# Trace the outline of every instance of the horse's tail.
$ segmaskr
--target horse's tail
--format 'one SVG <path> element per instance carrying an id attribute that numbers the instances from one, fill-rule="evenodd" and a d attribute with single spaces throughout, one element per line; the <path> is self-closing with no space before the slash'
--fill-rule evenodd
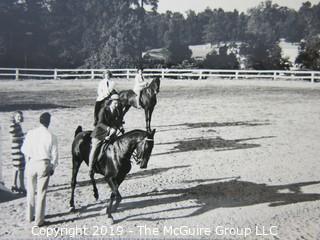
<path id="1" fill-rule="evenodd" d="M 76 129 L 75 132 L 74 137 L 78 136 L 76 135 L 83 131 L 82 128 L 83 127 L 79 125 Z"/>

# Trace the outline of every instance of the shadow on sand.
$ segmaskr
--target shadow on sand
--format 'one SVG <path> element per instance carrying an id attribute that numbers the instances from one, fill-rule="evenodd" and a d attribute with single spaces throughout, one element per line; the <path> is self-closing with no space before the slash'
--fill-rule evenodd
<path id="1" fill-rule="evenodd" d="M 0 203 L 2 203 L 15 200 L 21 198 L 23 198 L 27 195 L 18 193 L 13 193 L 8 189 L 7 189 L 0 183 L 1 187 L 0 185 Z"/>
<path id="2" fill-rule="evenodd" d="M 229 208 L 250 206 L 260 204 L 268 204 L 269 207 L 275 207 L 290 204 L 320 200 L 320 194 L 312 193 L 303 193 L 301 187 L 318 184 L 320 181 L 296 183 L 285 185 L 270 185 L 244 181 L 240 181 L 238 177 L 230 181 L 217 182 L 216 179 L 201 179 L 187 182 L 197 184 L 193 187 L 170 189 L 166 189 L 158 191 L 154 191 L 137 195 L 125 196 L 126 201 L 120 204 L 118 212 L 127 211 L 129 216 L 121 219 L 117 219 L 117 223 L 127 220 L 138 221 L 153 221 L 175 219 L 197 216 L 212 210 L 220 208 Z M 78 216 L 65 220 L 61 220 L 50 222 L 50 225 L 90 218 L 94 218 L 100 215 L 100 211 L 105 208 L 106 203 L 101 203 L 97 204 L 91 204 L 78 210 L 78 213 L 83 214 L 89 213 L 88 215 Z M 154 214 L 175 211 L 174 217 L 155 217 Z M 130 209 L 142 209 L 142 213 L 130 215 Z M 70 214 L 69 212 L 46 216 L 49 217 L 58 217 Z M 194 206 L 182 206 L 186 202 L 194 202 Z M 154 207 L 158 207 L 159 211 L 149 211 Z M 171 203 L 175 203 L 175 207 L 171 207 Z M 186 214 L 187 209 L 192 212 Z M 116 212 L 113 217 L 118 217 Z M 96 212 L 91 215 L 90 212 Z M 141 200 L 138 198 L 144 198 Z M 94 208 L 90 207 L 97 206 Z"/>
<path id="3" fill-rule="evenodd" d="M 163 173 L 170 170 L 186 168 L 190 167 L 190 165 L 183 165 L 179 166 L 172 167 L 148 169 L 143 171 L 139 171 L 134 173 L 129 173 L 126 178 L 126 180 L 130 180 L 134 179 L 143 178 L 154 175 Z M 65 190 L 71 190 L 71 175 L 70 178 L 70 183 L 58 184 L 52 185 L 48 191 L 47 190 L 48 193 L 53 192 Z M 91 180 L 86 180 L 84 181 L 78 181 L 77 184 L 76 188 L 86 186 L 92 185 Z M 100 177 L 101 178 L 96 179 L 96 183 L 102 183 L 107 184 L 104 178 Z M 84 164 L 86 163 L 81 163 Z M 89 167 L 88 170 L 89 172 Z M 100 176 L 102 175 L 97 175 Z"/>
<path id="4" fill-rule="evenodd" d="M 167 128 L 165 129 L 160 129 L 156 131 L 158 132 L 163 132 L 177 130 L 181 130 L 181 127 L 189 129 L 204 128 L 208 128 L 227 127 L 237 126 L 252 127 L 268 125 L 271 123 L 266 120 L 264 121 L 258 121 L 255 120 L 251 121 L 247 121 L 227 122 L 205 122 L 191 123 L 187 123 L 168 125 L 163 125 L 153 126 L 156 128 Z"/>
<path id="5" fill-rule="evenodd" d="M 159 155 L 163 155 L 175 153 L 194 151 L 203 150 L 207 150 L 211 149 L 217 151 L 224 151 L 242 149 L 246 149 L 260 147 L 260 144 L 250 143 L 244 143 L 247 141 L 262 139 L 271 138 L 275 136 L 263 136 L 263 137 L 228 140 L 224 139 L 220 137 L 212 138 L 195 138 L 184 140 L 172 142 L 168 142 L 159 144 L 159 145 L 178 144 L 167 152 L 153 154 L 154 156 Z"/>
<path id="6" fill-rule="evenodd" d="M 4 105 L 0 105 L 0 112 L 7 112 L 21 110 L 21 111 L 30 110 L 39 110 L 48 109 L 67 108 L 71 108 L 73 107 L 47 103 L 24 103 L 22 104 L 14 104 Z"/>

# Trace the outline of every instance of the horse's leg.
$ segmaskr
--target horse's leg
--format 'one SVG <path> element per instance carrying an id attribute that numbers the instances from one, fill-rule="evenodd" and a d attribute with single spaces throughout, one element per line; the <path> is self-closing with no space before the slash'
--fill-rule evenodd
<path id="1" fill-rule="evenodd" d="M 74 201 L 74 195 L 76 184 L 76 180 L 79 169 L 82 162 L 82 158 L 77 157 L 73 157 L 72 177 L 71 184 L 71 192 L 70 207 L 70 211 L 74 211 L 75 210 Z"/>
<path id="2" fill-rule="evenodd" d="M 155 107 L 153 107 L 149 109 L 148 114 L 149 114 L 148 117 L 148 131 L 151 132 L 151 121 L 152 115 L 154 108 Z"/>
<path id="3" fill-rule="evenodd" d="M 116 192 L 119 193 L 115 196 L 116 200 L 115 204 L 112 210 L 114 212 L 116 211 L 119 206 L 120 202 L 122 201 L 122 197 L 119 192 L 119 191 Z M 117 185 L 119 189 L 120 184 L 123 182 L 123 181 L 125 177 L 125 173 L 124 175 L 122 174 L 123 175 L 118 175 L 116 179 Z"/>
<path id="4" fill-rule="evenodd" d="M 146 106 L 145 111 L 145 118 L 146 126 L 146 130 L 149 131 L 149 110 Z"/>
<path id="5" fill-rule="evenodd" d="M 112 192 L 110 196 L 109 206 L 108 204 L 106 212 L 108 216 L 108 217 L 111 221 L 113 224 L 113 218 L 111 213 L 112 211 L 112 207 L 114 200 L 118 201 L 119 195 L 121 199 L 121 197 L 118 190 L 118 185 L 115 180 L 111 177 L 106 179 L 110 187 Z"/>
<path id="6" fill-rule="evenodd" d="M 146 126 L 146 130 L 149 132 L 151 132 L 151 118 L 153 110 L 153 107 L 148 109 L 146 106 L 145 111 L 145 116 Z"/>
<path id="7" fill-rule="evenodd" d="M 95 199 L 98 200 L 99 196 L 98 191 L 96 185 L 96 183 L 94 177 L 94 171 L 92 171 L 91 173 L 90 171 L 90 176 L 91 182 L 93 186 L 93 190 Z"/>

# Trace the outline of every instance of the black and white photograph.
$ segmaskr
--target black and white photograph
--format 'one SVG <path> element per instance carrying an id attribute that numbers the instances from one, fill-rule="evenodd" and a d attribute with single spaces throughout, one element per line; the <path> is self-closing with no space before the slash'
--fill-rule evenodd
<path id="1" fill-rule="evenodd" d="M 320 84 L 320 0 L 73 0 L 0 0 L 0 239 L 185 239 L 314 240 L 320 239 Z"/>

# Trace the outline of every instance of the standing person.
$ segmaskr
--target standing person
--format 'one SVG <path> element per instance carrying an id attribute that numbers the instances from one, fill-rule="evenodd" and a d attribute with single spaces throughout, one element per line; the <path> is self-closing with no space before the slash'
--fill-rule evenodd
<path id="1" fill-rule="evenodd" d="M 98 122 L 96 126 L 91 134 L 92 142 L 89 158 L 89 175 L 93 174 L 93 168 L 95 161 L 96 151 L 104 140 L 109 141 L 116 135 L 118 129 L 123 133 L 124 131 L 122 125 L 122 109 L 119 103 L 119 95 L 113 94 L 110 98 L 110 102 L 104 107 L 100 110 L 98 118 Z"/>
<path id="2" fill-rule="evenodd" d="M 4 186 L 4 182 L 2 178 L 2 154 L 1 150 L 2 152 L 1 145 L 0 143 L 0 188 L 1 190 L 1 185 Z M 0 125 L 0 134 L 2 137 L 2 130 Z"/>
<path id="3" fill-rule="evenodd" d="M 50 176 L 53 175 L 54 171 L 58 164 L 58 147 L 57 138 L 48 129 L 50 124 L 51 116 L 47 111 L 40 116 L 40 126 L 28 132 L 22 147 L 22 151 L 25 155 L 27 162 L 27 212 L 27 219 L 30 223 L 34 218 L 36 226 L 41 226 L 45 224 L 44 220 L 45 216 L 46 194 Z M 37 184 L 37 201 L 35 206 L 35 190 Z"/>
<path id="4" fill-rule="evenodd" d="M 25 160 L 23 153 L 22 154 L 21 149 L 23 142 L 24 138 L 24 134 L 21 127 L 21 123 L 24 121 L 23 114 L 21 111 L 18 111 L 13 113 L 9 130 L 9 132 L 11 136 L 11 156 L 13 164 L 14 170 L 14 181 L 13 185 L 11 189 L 13 192 L 17 192 L 25 194 L 26 192 L 24 182 Z"/>
<path id="5" fill-rule="evenodd" d="M 108 71 L 103 74 L 103 78 L 99 83 L 97 91 L 97 97 L 94 110 L 94 126 L 96 126 L 98 119 L 99 109 L 100 111 L 101 106 L 105 99 L 109 97 L 114 89 L 115 83 L 111 80 L 112 76 L 112 72 Z"/>
<path id="6" fill-rule="evenodd" d="M 147 86 L 148 83 L 145 80 L 143 76 L 143 68 L 141 67 L 139 67 L 137 73 L 135 77 L 134 86 L 133 90 L 137 96 L 136 98 L 137 108 L 141 108 L 140 103 L 140 94 L 142 89 Z"/>

